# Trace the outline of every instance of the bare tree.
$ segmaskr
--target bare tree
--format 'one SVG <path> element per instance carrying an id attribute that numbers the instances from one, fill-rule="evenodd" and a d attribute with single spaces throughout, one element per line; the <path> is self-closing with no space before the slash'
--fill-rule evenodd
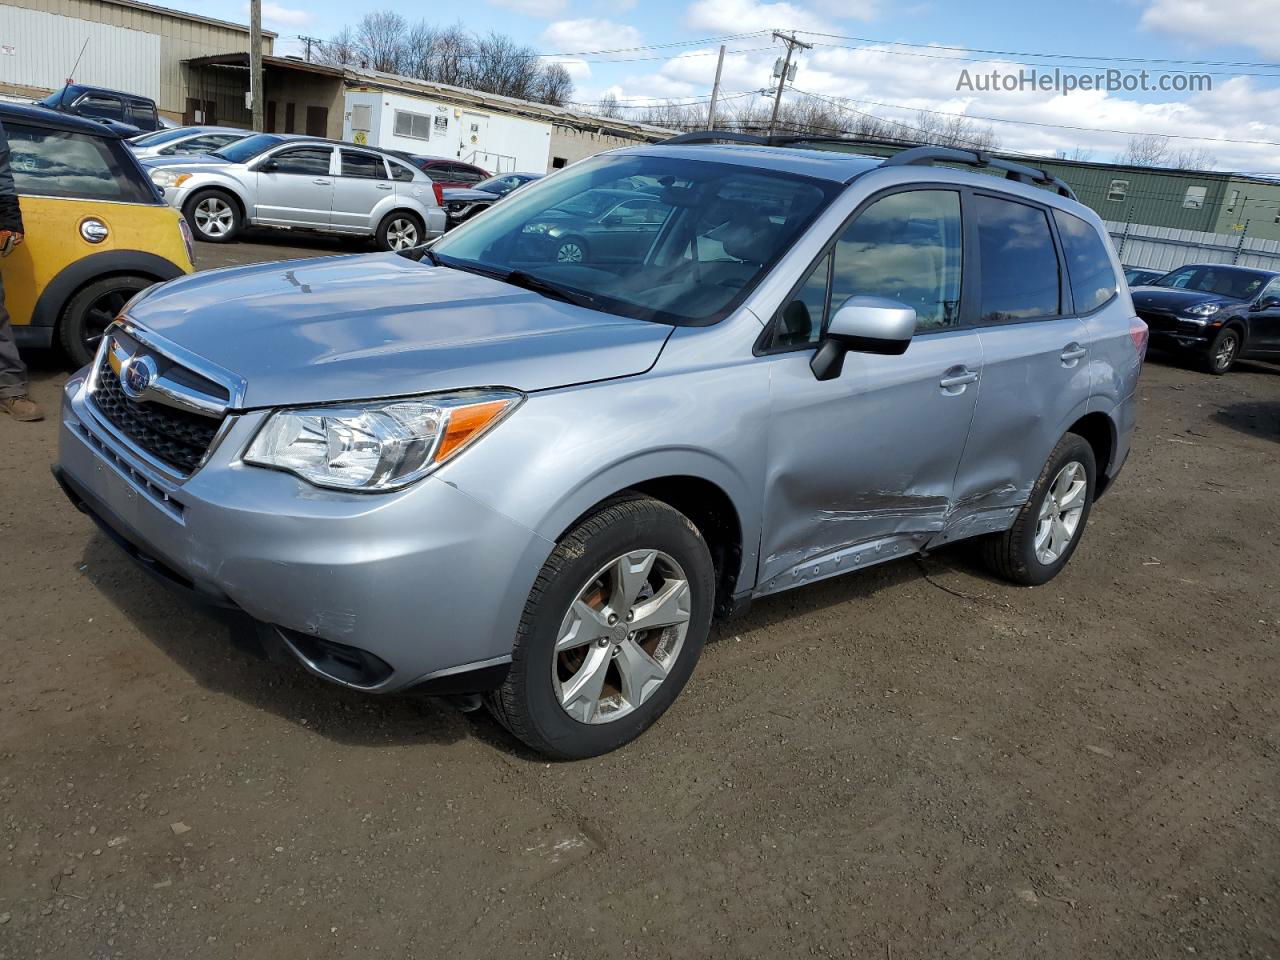
<path id="1" fill-rule="evenodd" d="M 344 27 L 339 33 L 320 45 L 318 58 L 321 63 L 343 67 L 357 64 L 359 60 L 356 50 L 356 42 L 354 33 L 350 27 Z"/>
<path id="2" fill-rule="evenodd" d="M 1207 148 L 1190 148 L 1172 149 L 1169 137 L 1156 134 L 1144 134 L 1130 136 L 1126 149 L 1120 158 L 1120 163 L 1137 166 L 1166 167 L 1181 169 L 1212 169 L 1216 164 L 1216 158 Z"/>
<path id="3" fill-rule="evenodd" d="M 554 106 L 564 106 L 572 95 L 574 84 L 571 76 L 565 65 L 558 63 L 544 65 L 536 82 L 533 99 Z"/>
<path id="4" fill-rule="evenodd" d="M 1215 168 L 1217 163 L 1216 158 L 1212 152 L 1206 148 L 1184 148 L 1170 152 L 1169 165 L 1177 169 L 1190 170 L 1210 170 Z"/>
<path id="5" fill-rule="evenodd" d="M 400 14 L 387 10 L 366 13 L 358 23 L 355 30 L 356 44 L 361 61 L 369 69 L 391 73 L 401 73 L 405 64 L 406 53 L 405 36 L 408 31 L 407 21 Z"/>
<path id="6" fill-rule="evenodd" d="M 1081 146 L 1075 146 L 1071 150 L 1059 149 L 1055 155 L 1057 159 L 1081 162 L 1087 162 L 1093 159 L 1094 154 L 1094 150 Z"/>

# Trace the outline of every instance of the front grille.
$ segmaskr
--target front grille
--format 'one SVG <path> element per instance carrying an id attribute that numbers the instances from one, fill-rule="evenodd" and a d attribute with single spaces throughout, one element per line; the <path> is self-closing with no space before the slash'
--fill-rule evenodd
<path id="1" fill-rule="evenodd" d="M 124 393 L 118 378 L 104 354 L 97 372 L 97 382 L 92 397 L 94 405 L 101 416 L 138 447 L 185 476 L 194 471 L 209 448 L 220 425 L 219 420 L 173 408 L 159 403 L 134 401 Z"/>

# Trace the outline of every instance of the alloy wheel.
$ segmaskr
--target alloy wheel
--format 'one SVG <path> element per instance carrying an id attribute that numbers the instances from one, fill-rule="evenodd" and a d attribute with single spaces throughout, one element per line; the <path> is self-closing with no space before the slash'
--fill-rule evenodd
<path id="1" fill-rule="evenodd" d="M 194 219 L 197 227 L 204 235 L 212 237 L 219 237 L 227 235 L 231 231 L 234 221 L 234 212 L 229 204 L 217 197 L 206 197 L 197 204 L 194 209 Z"/>
<path id="2" fill-rule="evenodd" d="M 585 256 L 582 248 L 578 243 L 570 241 L 562 244 L 557 250 L 556 258 L 557 262 L 572 263 L 579 263 L 583 262 Z"/>
<path id="3" fill-rule="evenodd" d="M 581 588 L 562 620 L 552 663 L 552 683 L 559 704 L 573 719 L 594 725 L 617 720 L 638 708 L 657 691 L 678 659 L 687 633 L 692 610 L 690 585 L 682 568 L 671 556 L 658 550 L 642 549 L 629 552 L 606 564 Z"/>
<path id="4" fill-rule="evenodd" d="M 414 222 L 406 218 L 395 218 L 389 225 L 387 231 L 387 242 L 390 249 L 396 251 L 401 251 L 409 249 L 418 245 L 418 228 Z"/>
<path id="5" fill-rule="evenodd" d="M 1215 368 L 1220 371 L 1228 369 L 1235 357 L 1238 347 L 1238 341 L 1235 335 L 1229 331 L 1221 337 L 1214 358 Z"/>
<path id="6" fill-rule="evenodd" d="M 1040 508 L 1034 542 L 1036 556 L 1040 563 L 1047 566 L 1057 561 L 1064 553 L 1078 532 L 1086 501 L 1088 482 L 1084 466 L 1079 461 L 1071 461 L 1060 470 L 1047 490 Z"/>

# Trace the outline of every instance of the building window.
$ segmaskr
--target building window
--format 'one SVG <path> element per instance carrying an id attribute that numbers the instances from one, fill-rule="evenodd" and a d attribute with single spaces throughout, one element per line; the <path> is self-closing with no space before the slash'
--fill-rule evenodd
<path id="1" fill-rule="evenodd" d="M 552 169 L 561 169 L 565 167 L 567 163 L 566 157 L 553 157 L 552 162 Z"/>
<path id="2" fill-rule="evenodd" d="M 426 115 L 396 110 L 394 118 L 394 135 L 422 139 L 430 139 L 432 118 Z"/>
<path id="3" fill-rule="evenodd" d="M 1108 200 L 1117 202 L 1125 200 L 1129 186 L 1129 180 L 1115 179 L 1110 182 L 1107 197 Z"/>
<path id="4" fill-rule="evenodd" d="M 1183 202 L 1183 208 L 1198 209 L 1203 207 L 1204 201 L 1206 196 L 1207 188 L 1200 186 L 1192 186 L 1187 188 Z"/>
<path id="5" fill-rule="evenodd" d="M 1234 209 L 1240 197 L 1240 190 L 1233 190 L 1231 193 L 1229 202 L 1226 208 L 1226 212 L 1232 212 Z"/>

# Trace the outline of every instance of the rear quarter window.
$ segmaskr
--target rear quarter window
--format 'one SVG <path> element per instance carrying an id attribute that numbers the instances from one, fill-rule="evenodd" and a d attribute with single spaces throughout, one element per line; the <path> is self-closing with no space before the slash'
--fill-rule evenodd
<path id="1" fill-rule="evenodd" d="M 1047 216 L 1041 208 L 1019 202 L 978 194 L 974 198 L 981 265 L 981 322 L 990 324 L 1016 322 L 1060 315 L 1060 283 L 1058 259 Z"/>
<path id="2" fill-rule="evenodd" d="M 16 189 L 19 194 L 80 199 L 157 203 L 158 198 L 124 145 L 119 141 L 14 123 L 5 127 L 11 149 L 11 165 Z"/>
<path id="3" fill-rule="evenodd" d="M 1106 245 L 1093 226 L 1081 218 L 1055 209 L 1054 215 L 1067 263 L 1067 269 L 1076 313 L 1087 313 L 1107 303 L 1117 292 L 1117 280 Z"/>

